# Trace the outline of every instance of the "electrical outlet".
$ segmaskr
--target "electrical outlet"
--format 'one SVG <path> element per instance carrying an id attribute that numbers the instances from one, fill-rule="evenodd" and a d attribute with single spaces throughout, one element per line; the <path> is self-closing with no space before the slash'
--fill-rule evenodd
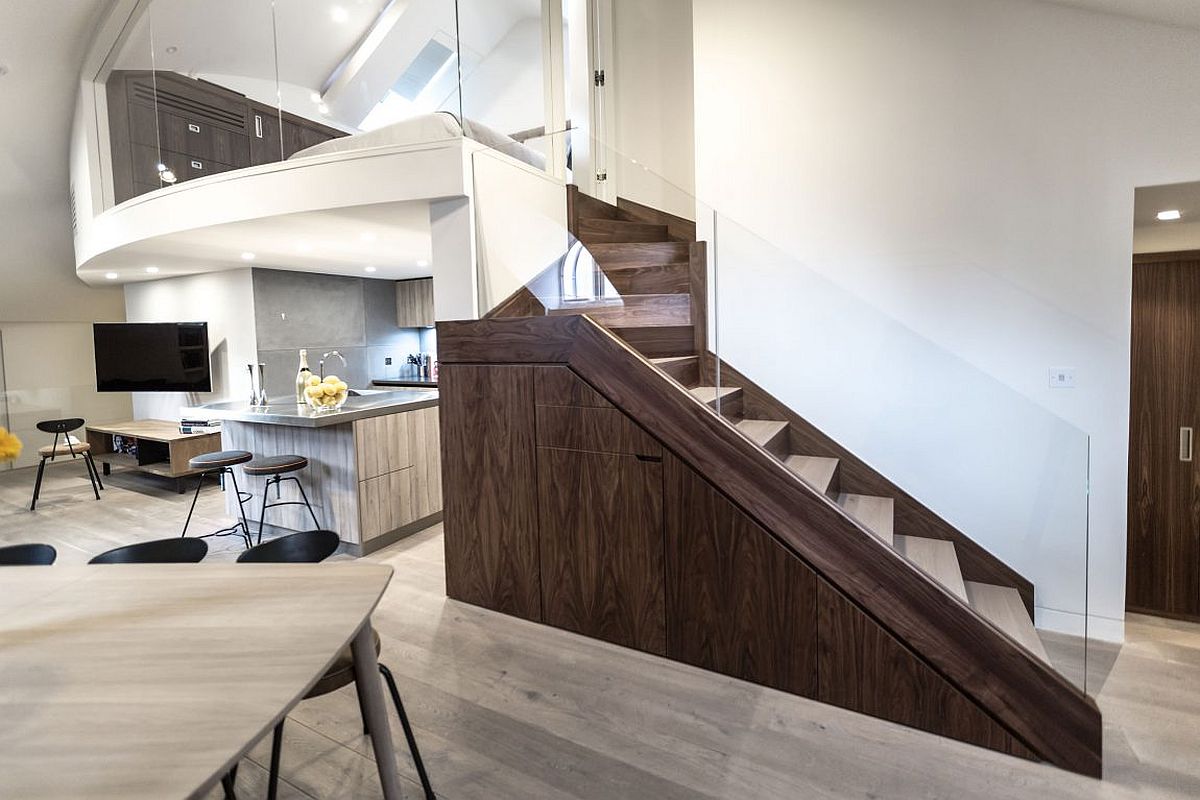
<path id="1" fill-rule="evenodd" d="M 385 357 L 385 366 L 392 366 L 393 362 L 393 361 L 392 357 Z"/>
<path id="2" fill-rule="evenodd" d="M 1076 384 L 1075 370 L 1072 368 L 1051 368 L 1049 371 L 1049 388 L 1054 389 L 1068 389 L 1075 388 Z"/>

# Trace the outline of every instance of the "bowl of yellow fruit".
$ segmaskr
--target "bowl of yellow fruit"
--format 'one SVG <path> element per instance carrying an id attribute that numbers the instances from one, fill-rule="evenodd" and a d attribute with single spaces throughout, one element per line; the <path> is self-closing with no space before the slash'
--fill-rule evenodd
<path id="1" fill-rule="evenodd" d="M 304 392 L 307 403 L 314 411 L 323 412 L 336 411 L 344 405 L 348 397 L 348 385 L 334 374 L 323 378 L 311 375 L 308 379 Z"/>

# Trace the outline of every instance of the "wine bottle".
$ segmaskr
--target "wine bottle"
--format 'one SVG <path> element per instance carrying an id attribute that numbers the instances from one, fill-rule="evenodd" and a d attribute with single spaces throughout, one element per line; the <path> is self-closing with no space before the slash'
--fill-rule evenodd
<path id="1" fill-rule="evenodd" d="M 312 374 L 307 361 L 307 350 L 302 348 L 299 352 L 299 368 L 296 380 L 296 399 L 297 403 L 302 405 L 306 403 L 305 391 L 308 379 Z"/>

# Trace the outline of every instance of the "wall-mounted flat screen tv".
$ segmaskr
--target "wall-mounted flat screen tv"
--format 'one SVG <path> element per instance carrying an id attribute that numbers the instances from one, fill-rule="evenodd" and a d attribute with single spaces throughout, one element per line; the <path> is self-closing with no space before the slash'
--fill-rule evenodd
<path id="1" fill-rule="evenodd" d="M 207 323 L 94 323 L 94 336 L 97 390 L 103 392 L 212 392 Z"/>

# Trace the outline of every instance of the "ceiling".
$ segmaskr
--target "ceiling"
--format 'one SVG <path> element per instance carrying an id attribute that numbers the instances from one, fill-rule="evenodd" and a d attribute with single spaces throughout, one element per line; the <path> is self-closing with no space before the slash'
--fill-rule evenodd
<path id="1" fill-rule="evenodd" d="M 1200 28 L 1200 3 L 1195 0 L 1045 0 L 1056 4 L 1119 15 L 1156 23 L 1189 28 Z"/>
<path id="2" fill-rule="evenodd" d="M 1135 191 L 1135 229 L 1177 227 L 1181 224 L 1200 222 L 1200 181 L 1162 186 L 1140 188 Z M 1168 210 L 1178 210 L 1182 212 L 1182 220 L 1162 222 L 1157 219 L 1157 213 Z"/>
<path id="3" fill-rule="evenodd" d="M 266 267 L 317 273 L 360 274 L 365 277 L 397 280 L 431 276 L 431 237 L 428 201 L 408 201 L 279 215 L 194 229 L 138 241 L 92 258 L 80 271 L 81 277 L 94 284 L 138 282 L 227 268 Z M 253 247 L 253 260 L 241 258 L 247 247 Z M 115 276 L 107 280 L 105 272 Z"/>

